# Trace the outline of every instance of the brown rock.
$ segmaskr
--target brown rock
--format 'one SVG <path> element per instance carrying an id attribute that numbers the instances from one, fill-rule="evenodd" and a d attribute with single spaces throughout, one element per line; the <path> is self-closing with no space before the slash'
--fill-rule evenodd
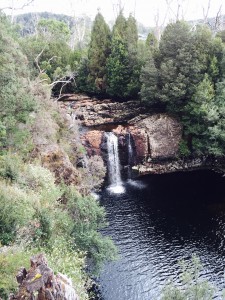
<path id="1" fill-rule="evenodd" d="M 42 253 L 31 258 L 31 266 L 27 273 L 26 270 L 26 275 L 20 283 L 18 291 L 15 295 L 11 295 L 9 299 L 22 300 L 26 299 L 29 300 L 80 300 L 72 284 L 71 280 L 64 275 L 60 274 L 55 275 L 52 269 L 48 267 L 47 261 Z M 21 269 L 16 277 L 21 279 Z"/>
<path id="2" fill-rule="evenodd" d="M 93 130 L 92 130 L 88 132 L 82 137 L 83 143 L 85 146 L 87 150 L 89 156 L 98 155 L 100 155 L 101 150 L 100 152 L 101 143 L 102 139 L 103 131 Z"/>
<path id="3" fill-rule="evenodd" d="M 177 155 L 182 133 L 182 128 L 180 123 L 176 119 L 165 114 L 155 114 L 135 124 L 135 127 L 144 129 L 148 137 L 149 143 L 149 156 L 154 159 L 164 159 L 173 158 Z"/>

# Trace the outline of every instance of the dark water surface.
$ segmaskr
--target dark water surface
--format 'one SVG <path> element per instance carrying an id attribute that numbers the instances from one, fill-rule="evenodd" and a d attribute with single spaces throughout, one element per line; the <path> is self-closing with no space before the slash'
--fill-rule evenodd
<path id="1" fill-rule="evenodd" d="M 160 291 L 170 277 L 178 281 L 178 272 L 177 261 L 181 259 L 189 259 L 194 253 L 199 256 L 204 267 L 202 275 L 218 285 L 220 290 L 224 289 L 225 247 L 225 177 L 210 171 L 200 171 L 165 175 L 151 175 L 136 182 L 124 184 L 126 192 L 122 194 L 114 194 L 106 189 L 101 192 L 101 203 L 106 209 L 109 225 L 104 234 L 110 235 L 118 247 L 120 258 L 115 262 L 107 263 L 99 278 L 102 294 L 104 300 L 152 300 L 159 299 Z"/>

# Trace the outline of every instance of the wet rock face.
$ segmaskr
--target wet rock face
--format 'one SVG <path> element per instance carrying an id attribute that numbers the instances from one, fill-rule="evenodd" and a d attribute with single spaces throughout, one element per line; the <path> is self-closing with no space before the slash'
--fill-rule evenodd
<path id="1" fill-rule="evenodd" d="M 60 274 L 55 275 L 52 269 L 48 265 L 47 261 L 43 254 L 39 254 L 31 258 L 31 265 L 28 271 L 24 268 L 21 268 L 16 277 L 19 285 L 18 293 L 10 296 L 10 300 L 20 300 L 24 299 L 29 300 L 80 300 L 72 284 L 71 280 L 64 275 L 59 273 Z"/>
<path id="2" fill-rule="evenodd" d="M 132 142 L 133 151 L 135 156 L 134 160 L 136 165 L 144 162 L 149 159 L 164 159 L 173 158 L 177 155 L 181 136 L 182 129 L 181 126 L 177 120 L 164 114 L 157 114 L 146 118 L 131 125 L 124 125 L 126 126 L 118 125 L 112 131 L 118 136 L 120 155 L 120 160 L 122 165 L 128 165 L 128 135 L 130 134 Z M 84 144 L 89 155 L 100 154 L 105 158 L 106 146 L 106 142 L 104 136 L 104 131 L 100 130 L 93 130 L 86 133 L 83 138 Z"/>
<path id="3" fill-rule="evenodd" d="M 88 131 L 82 138 L 83 145 L 84 145 L 87 151 L 88 156 L 99 155 L 101 155 L 101 146 L 103 135 L 104 132 L 99 130 L 90 130 L 92 131 Z"/>

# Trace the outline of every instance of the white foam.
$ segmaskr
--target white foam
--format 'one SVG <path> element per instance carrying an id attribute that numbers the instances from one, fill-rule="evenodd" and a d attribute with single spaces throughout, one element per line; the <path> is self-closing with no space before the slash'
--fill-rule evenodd
<path id="1" fill-rule="evenodd" d="M 116 194 L 120 194 L 125 193 L 125 189 L 124 186 L 120 185 L 110 185 L 107 189 L 112 193 Z"/>

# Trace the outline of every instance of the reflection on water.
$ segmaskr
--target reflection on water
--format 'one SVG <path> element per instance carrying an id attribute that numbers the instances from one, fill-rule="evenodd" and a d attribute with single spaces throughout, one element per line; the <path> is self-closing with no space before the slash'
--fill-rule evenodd
<path id="1" fill-rule="evenodd" d="M 103 233 L 111 236 L 119 249 L 120 259 L 115 262 L 107 263 L 99 278 L 102 294 L 104 300 L 142 300 L 159 299 L 160 291 L 170 277 L 177 281 L 178 273 L 177 261 L 181 259 L 189 259 L 194 252 L 199 256 L 205 268 L 201 274 L 217 284 L 220 289 L 224 288 L 225 247 L 225 179 L 218 174 L 208 171 L 199 171 L 164 175 L 152 175 L 144 178 L 135 183 L 131 181 L 124 185 L 125 192 L 121 194 L 110 193 L 107 189 L 103 190 L 101 197 L 101 202 L 106 208 L 108 220 L 110 225 Z"/>

